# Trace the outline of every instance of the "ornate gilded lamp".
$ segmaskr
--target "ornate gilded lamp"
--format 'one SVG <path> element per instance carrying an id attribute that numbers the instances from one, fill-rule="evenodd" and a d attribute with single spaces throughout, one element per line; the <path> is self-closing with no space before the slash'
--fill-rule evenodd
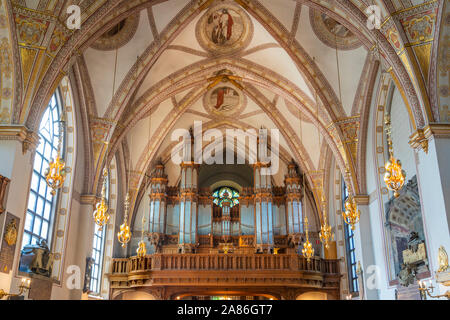
<path id="1" fill-rule="evenodd" d="M 359 222 L 360 216 L 360 211 L 357 207 L 356 201 L 352 195 L 349 195 L 349 196 L 345 203 L 345 211 L 341 213 L 346 224 L 350 224 L 353 231 L 355 228 L 355 224 Z"/>
<path id="2" fill-rule="evenodd" d="M 127 193 L 124 205 L 125 209 L 124 218 L 123 224 L 120 226 L 120 230 L 117 235 L 118 236 L 118 240 L 121 244 L 123 248 L 125 248 L 127 244 L 131 239 L 131 233 L 130 228 L 127 223 L 128 217 L 128 213 L 130 204 L 130 200 L 129 193 Z"/>
<path id="3" fill-rule="evenodd" d="M 329 247 L 329 242 L 332 237 L 331 227 L 327 222 L 327 220 L 326 207 L 324 202 L 323 207 L 323 224 L 321 225 L 321 229 L 319 233 L 319 237 L 321 241 L 327 250 Z"/>
<path id="4" fill-rule="evenodd" d="M 137 257 L 140 258 L 144 258 L 147 252 L 146 247 L 146 245 L 144 239 L 144 231 L 145 219 L 145 215 L 143 215 L 142 222 L 142 226 L 141 239 L 138 245 L 138 247 L 136 251 L 137 253 Z"/>
<path id="5" fill-rule="evenodd" d="M 139 258 L 144 258 L 147 252 L 145 243 L 143 239 L 141 239 L 138 245 L 137 252 L 138 259 Z"/>
<path id="6" fill-rule="evenodd" d="M 401 161 L 394 157 L 393 149 L 392 136 L 391 138 L 392 131 L 391 120 L 389 115 L 385 115 L 386 132 L 389 151 L 389 161 L 385 165 L 386 172 L 384 176 L 384 180 L 386 185 L 389 190 L 394 191 L 394 195 L 396 198 L 399 196 L 399 192 L 403 187 L 405 180 L 406 176 L 406 172 L 402 168 Z"/>
<path id="7" fill-rule="evenodd" d="M 302 254 L 307 260 L 307 262 L 310 262 L 311 257 L 314 255 L 314 250 L 310 241 L 309 240 L 308 221 L 307 217 L 305 215 L 305 224 L 306 240 L 303 244 Z"/>
<path id="8" fill-rule="evenodd" d="M 17 297 L 22 295 L 29 290 L 30 290 L 31 286 L 31 279 L 26 278 L 22 278 L 21 283 L 19 287 L 19 293 L 17 294 L 6 293 L 3 289 L 0 289 L 0 300 L 4 298 L 5 297 Z"/>
<path id="9" fill-rule="evenodd" d="M 65 180 L 66 174 L 66 168 L 65 170 L 66 165 L 64 161 L 61 157 L 61 149 L 63 137 L 64 124 L 65 120 L 62 118 L 60 122 L 60 135 L 58 143 L 56 159 L 51 159 L 49 166 L 44 173 L 47 185 L 51 188 L 51 195 L 54 196 L 56 195 L 56 190 L 62 188 Z"/>
<path id="10" fill-rule="evenodd" d="M 99 230 L 102 230 L 103 226 L 105 226 L 109 220 L 110 216 L 108 212 L 108 207 L 106 201 L 106 188 L 108 172 L 106 168 L 103 171 L 103 184 L 101 194 L 101 201 L 96 205 L 96 209 L 93 214 L 94 219 L 95 223 L 99 226 Z"/>

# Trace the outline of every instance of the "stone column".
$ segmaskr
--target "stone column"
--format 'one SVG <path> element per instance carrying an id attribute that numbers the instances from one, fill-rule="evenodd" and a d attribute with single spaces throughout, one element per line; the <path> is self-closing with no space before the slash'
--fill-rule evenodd
<path id="1" fill-rule="evenodd" d="M 73 258 L 68 257 L 69 261 L 70 261 L 80 268 L 81 273 L 80 286 L 79 288 L 74 288 L 70 293 L 71 299 L 80 300 L 82 297 L 82 292 L 84 284 L 84 280 L 86 269 L 86 258 L 92 256 L 93 240 L 95 227 L 95 223 L 93 217 L 94 207 L 99 199 L 95 195 L 89 194 L 81 195 L 79 209 L 71 211 L 71 220 L 75 222 L 77 227 L 74 229 L 76 236 L 75 246 L 77 247 L 73 251 Z"/>
<path id="2" fill-rule="evenodd" d="M 367 269 L 370 266 L 376 266 L 372 236 L 369 206 L 369 197 L 366 195 L 355 195 L 354 198 L 361 213 L 359 223 L 355 227 L 354 233 L 355 243 L 359 243 L 361 245 L 355 247 L 356 255 L 356 259 L 360 261 L 363 271 Z M 363 283 L 359 283 L 359 287 L 364 287 L 363 293 L 366 299 L 371 300 L 375 300 L 379 298 L 378 292 L 377 288 L 367 288 L 367 280 Z M 377 279 L 379 285 L 381 279 Z"/>
<path id="3" fill-rule="evenodd" d="M 16 241 L 15 251 L 9 260 L 12 261 L 12 268 L 6 273 L 0 272 L 0 289 L 10 293 L 18 293 L 21 280 L 17 273 L 19 263 L 22 244 L 22 239 L 27 207 L 34 156 L 38 140 L 37 135 L 20 126 L 0 126 L 0 175 L 10 180 L 8 187 L 3 195 L 4 200 L 3 207 L 4 212 L 0 214 L 0 234 L 2 234 L 4 227 L 4 216 L 8 212 L 20 219 L 20 223 L 16 226 L 18 234 Z"/>
<path id="4" fill-rule="evenodd" d="M 435 283 L 435 277 L 438 267 L 438 251 L 441 244 L 449 253 L 450 249 L 450 234 L 449 234 L 450 222 L 450 125 L 433 124 L 424 128 L 422 133 L 423 137 L 422 144 L 418 144 L 417 132 L 411 136 L 411 140 L 410 144 L 417 149 L 418 155 L 417 168 L 418 184 L 421 202 L 426 245 L 430 271 L 433 285 L 437 287 L 434 294 L 442 294 L 448 289 L 441 285 Z M 426 149 L 427 153 L 422 150 Z"/>

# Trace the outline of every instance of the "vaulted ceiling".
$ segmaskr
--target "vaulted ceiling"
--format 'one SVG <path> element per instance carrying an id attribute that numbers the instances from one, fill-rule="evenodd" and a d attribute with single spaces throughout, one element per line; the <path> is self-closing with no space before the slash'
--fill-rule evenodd
<path id="1" fill-rule="evenodd" d="M 431 58 L 439 50 L 433 39 L 444 3 L 437 1 L 407 0 L 258 0 L 231 0 L 223 1 L 201 0 L 91 0 L 77 1 L 17 0 L 3 3 L 2 10 L 9 20 L 15 20 L 15 30 L 5 40 L 11 43 L 12 74 L 16 74 L 16 85 L 10 99 L 10 110 L 3 101 L 4 123 L 24 124 L 31 130 L 35 129 L 46 100 L 64 75 L 68 73 L 77 90 L 83 113 L 81 117 L 85 131 L 87 182 L 84 192 L 94 192 L 103 166 L 107 158 L 121 152 L 133 174 L 130 182 L 138 189 L 144 173 L 158 157 L 167 162 L 166 167 L 170 182 L 177 180 L 178 168 L 168 160 L 174 143 L 171 138 L 173 130 L 193 127 L 194 121 L 203 121 L 203 129 L 216 128 L 223 131 L 230 128 L 243 129 L 276 128 L 280 130 L 280 155 L 284 163 L 294 159 L 315 184 L 315 173 L 325 170 L 326 160 L 333 156 L 341 171 L 350 170 L 349 182 L 357 193 L 365 191 L 358 175 L 360 171 L 368 112 L 377 74 L 381 69 L 392 74 L 401 90 L 408 106 L 415 129 L 443 118 L 438 106 L 429 102 L 435 96 L 429 74 L 434 74 Z M 243 36 L 228 47 L 213 44 L 204 32 L 210 32 L 208 18 L 215 12 L 226 7 L 235 14 L 234 30 Z M 70 30 L 64 25 L 68 18 L 67 8 L 74 4 L 81 7 L 81 30 Z M 226 92 L 232 96 L 231 110 L 217 110 L 214 100 L 220 87 L 228 88 Z M 366 7 L 377 4 L 381 15 L 381 29 L 372 29 L 368 27 Z M 282 169 L 274 178 L 276 184 L 281 186 L 285 173 Z"/>

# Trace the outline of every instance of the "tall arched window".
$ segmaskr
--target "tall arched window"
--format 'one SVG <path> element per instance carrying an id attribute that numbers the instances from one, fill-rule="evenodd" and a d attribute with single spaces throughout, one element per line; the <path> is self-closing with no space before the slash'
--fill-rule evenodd
<path id="1" fill-rule="evenodd" d="M 49 162 L 56 157 L 59 140 L 61 136 L 60 127 L 61 104 L 58 90 L 52 97 L 47 108 L 44 113 L 39 128 L 39 134 L 40 142 L 36 150 L 31 181 L 31 185 L 29 197 L 22 244 L 22 247 L 29 244 L 36 244 L 43 239 L 49 244 L 51 239 L 51 233 L 57 197 L 51 195 L 51 188 L 47 185 L 44 174 L 49 165 Z"/>
<path id="2" fill-rule="evenodd" d="M 349 285 L 349 289 L 351 293 L 357 293 L 359 289 L 358 284 L 358 279 L 356 271 L 357 267 L 355 248 L 354 235 L 351 225 L 344 223 L 344 229 L 346 249 L 348 270 Z M 342 186 L 342 210 L 345 211 L 345 203 L 349 195 L 348 190 L 345 183 L 343 181 Z"/>
<path id="3" fill-rule="evenodd" d="M 94 227 L 93 247 L 92 254 L 93 263 L 92 265 L 91 274 L 90 291 L 95 294 L 100 294 L 101 286 L 103 263 L 104 252 L 106 233 L 107 226 L 104 226 L 100 231 L 100 228 L 96 223 Z M 109 208 L 109 180 L 107 175 L 106 190 L 105 197 Z"/>

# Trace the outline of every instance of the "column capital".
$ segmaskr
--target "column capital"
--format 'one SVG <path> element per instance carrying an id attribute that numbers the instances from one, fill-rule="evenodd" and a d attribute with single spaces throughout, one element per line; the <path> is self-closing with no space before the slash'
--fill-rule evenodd
<path id="1" fill-rule="evenodd" d="M 412 148 L 418 150 L 422 149 L 426 153 L 428 153 L 428 143 L 430 139 L 434 138 L 438 138 L 449 139 L 450 137 L 450 124 L 430 123 L 430 124 L 421 129 L 418 129 L 409 137 L 410 139 L 409 143 Z"/>
<path id="2" fill-rule="evenodd" d="M 359 205 L 368 205 L 369 203 L 369 195 L 361 194 L 356 194 L 358 195 L 354 195 L 355 202 Z"/>
<path id="3" fill-rule="evenodd" d="M 82 194 L 80 198 L 80 203 L 84 205 L 94 205 L 98 199 L 98 197 L 96 195 L 92 194 Z"/>
<path id="4" fill-rule="evenodd" d="M 38 134 L 33 131 L 22 125 L 9 125 L 7 126 L 0 126 L 0 140 L 14 140 L 18 141 L 22 143 L 22 151 L 24 155 L 27 151 L 31 151 L 35 149 L 39 143 L 39 138 Z"/>

